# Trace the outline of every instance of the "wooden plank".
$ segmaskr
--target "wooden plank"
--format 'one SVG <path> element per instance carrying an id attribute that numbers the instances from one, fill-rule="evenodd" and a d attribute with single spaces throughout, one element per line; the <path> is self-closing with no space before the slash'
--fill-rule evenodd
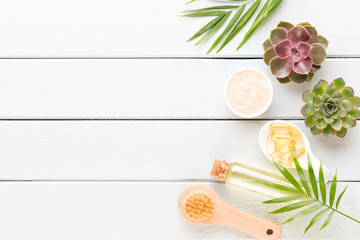
<path id="1" fill-rule="evenodd" d="M 91 0 L 66 0 L 62 1 L 34 0 L 15 0 L 4 2 L 0 10 L 0 57 L 102 57 L 195 56 L 204 56 L 212 41 L 199 48 L 195 48 L 192 43 L 186 43 L 187 39 L 209 20 L 205 19 L 186 19 L 178 16 L 181 11 L 189 8 L 209 6 L 208 2 L 202 0 L 185 7 L 186 0 L 169 1 L 165 0 L 143 1 Z M 261 43 L 269 37 L 269 33 L 281 19 L 297 23 L 308 21 L 318 28 L 319 33 L 327 37 L 331 42 L 328 52 L 331 56 L 360 56 L 358 24 L 360 18 L 358 11 L 360 4 L 357 0 L 336 1 L 320 0 L 304 0 L 300 1 L 288 0 L 283 3 L 272 16 L 240 51 L 234 51 L 255 17 L 250 22 L 236 39 L 219 56 L 231 57 L 258 56 L 262 55 Z"/>
<path id="2" fill-rule="evenodd" d="M 265 121 L 0 121 L 0 158 L 2 163 L 0 169 L 0 179 L 5 180 L 161 180 L 186 180 L 197 179 L 216 180 L 209 175 L 214 158 L 226 159 L 231 162 L 238 161 L 267 170 L 277 172 L 272 163 L 263 156 L 258 146 L 258 133 Z M 359 166 L 358 158 L 354 157 L 360 155 L 360 149 L 356 147 L 360 139 L 360 127 L 351 129 L 345 139 L 334 138 L 330 139 L 322 136 L 313 136 L 302 121 L 294 121 L 305 133 L 309 139 L 315 155 L 324 158 L 324 163 L 333 171 L 339 167 L 338 180 L 360 180 L 358 172 Z"/>
<path id="3" fill-rule="evenodd" d="M 39 240 L 56 239 L 85 239 L 89 240 L 108 239 L 174 239 L 209 239 L 247 239 L 251 237 L 237 230 L 222 226 L 205 226 L 193 225 L 183 220 L 177 209 L 177 199 L 183 189 L 193 183 L 172 182 L 168 183 L 133 183 L 129 182 L 123 183 L 114 182 L 110 183 L 89 182 L 81 183 L 67 182 L 19 183 L 1 182 L 0 190 L 3 194 L 0 200 L 0 238 L 10 240 L 34 239 Z M 281 239 L 357 239 L 360 235 L 360 225 L 336 213 L 328 227 L 319 232 L 318 230 L 325 219 L 316 224 L 306 235 L 302 236 L 304 230 L 311 218 L 304 217 L 283 226 Z M 260 196 L 218 183 L 204 183 L 212 188 L 231 205 L 245 212 L 279 224 L 287 219 L 292 214 L 268 215 L 270 211 L 274 210 L 279 206 L 262 204 L 266 199 Z M 338 183 L 340 190 L 349 185 L 340 205 L 340 210 L 358 219 L 360 218 L 359 196 L 360 192 L 360 183 Z"/>
<path id="4" fill-rule="evenodd" d="M 247 67 L 254 67 L 263 70 L 272 80 L 274 88 L 274 98 L 272 106 L 265 114 L 259 117 L 264 119 L 275 118 L 301 118 L 300 109 L 303 104 L 301 96 L 302 92 L 313 87 L 318 80 L 322 78 L 330 81 L 335 78 L 341 76 L 355 89 L 355 93 L 359 95 L 360 83 L 355 69 L 360 65 L 360 59 L 329 59 L 323 64 L 323 68 L 319 71 L 312 82 L 301 85 L 292 84 L 282 85 L 278 83 L 262 60 L 243 60 L 167 59 L 155 60 L 151 59 L 123 60 L 83 60 L 0 60 L 0 70 L 2 74 L 2 80 L 0 84 L 0 118 L 4 119 L 51 118 L 59 119 L 70 118 L 117 118 L 130 119 L 137 118 L 214 119 L 223 119 L 238 118 L 227 107 L 224 101 L 224 85 L 227 78 L 236 70 Z"/>

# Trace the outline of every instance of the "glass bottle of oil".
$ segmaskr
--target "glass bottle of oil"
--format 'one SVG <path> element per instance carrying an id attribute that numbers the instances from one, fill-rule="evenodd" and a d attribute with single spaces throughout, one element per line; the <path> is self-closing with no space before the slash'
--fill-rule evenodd
<path id="1" fill-rule="evenodd" d="M 263 184 L 268 182 L 287 186 L 292 187 L 285 178 L 279 175 L 250 166 L 237 162 L 228 163 L 224 160 L 222 161 L 215 159 L 215 161 L 211 173 L 212 176 L 216 176 L 220 179 L 224 179 L 227 184 L 243 189 L 271 198 L 277 198 L 281 197 L 288 196 L 290 192 L 286 192 L 269 187 Z"/>

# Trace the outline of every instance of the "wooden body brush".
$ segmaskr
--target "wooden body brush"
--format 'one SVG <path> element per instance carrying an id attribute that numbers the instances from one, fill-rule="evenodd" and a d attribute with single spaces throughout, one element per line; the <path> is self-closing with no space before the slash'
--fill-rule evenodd
<path id="1" fill-rule="evenodd" d="M 178 206 L 180 212 L 185 219 L 190 222 L 196 224 L 214 224 L 227 225 L 238 229 L 251 235 L 268 240 L 275 240 L 279 238 L 281 233 L 281 227 L 275 224 L 250 215 L 240 211 L 230 206 L 218 195 L 210 188 L 202 185 L 193 185 L 184 190 L 179 197 Z"/>

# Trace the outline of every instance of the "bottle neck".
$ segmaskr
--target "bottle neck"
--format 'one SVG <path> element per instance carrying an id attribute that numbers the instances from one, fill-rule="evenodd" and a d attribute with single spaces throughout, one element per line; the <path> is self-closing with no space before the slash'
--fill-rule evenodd
<path id="1" fill-rule="evenodd" d="M 227 163 L 224 159 L 223 161 L 216 159 L 214 161 L 213 167 L 210 174 L 211 176 L 215 176 L 219 179 L 225 179 L 226 173 L 229 167 L 229 163 Z"/>

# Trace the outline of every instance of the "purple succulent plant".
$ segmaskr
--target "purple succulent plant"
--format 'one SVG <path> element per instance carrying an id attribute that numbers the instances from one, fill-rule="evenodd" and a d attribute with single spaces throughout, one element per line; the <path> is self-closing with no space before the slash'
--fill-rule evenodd
<path id="1" fill-rule="evenodd" d="M 265 50 L 264 57 L 265 63 L 270 66 L 272 74 L 278 79 L 280 83 L 285 83 L 294 82 L 300 84 L 306 81 L 311 81 L 314 74 L 321 66 L 326 57 L 326 49 L 328 45 L 328 41 L 323 37 L 317 34 L 316 29 L 309 23 L 302 23 L 295 26 L 290 23 L 284 22 L 280 22 L 277 27 L 271 31 L 270 38 L 265 41 L 263 45 Z"/>

